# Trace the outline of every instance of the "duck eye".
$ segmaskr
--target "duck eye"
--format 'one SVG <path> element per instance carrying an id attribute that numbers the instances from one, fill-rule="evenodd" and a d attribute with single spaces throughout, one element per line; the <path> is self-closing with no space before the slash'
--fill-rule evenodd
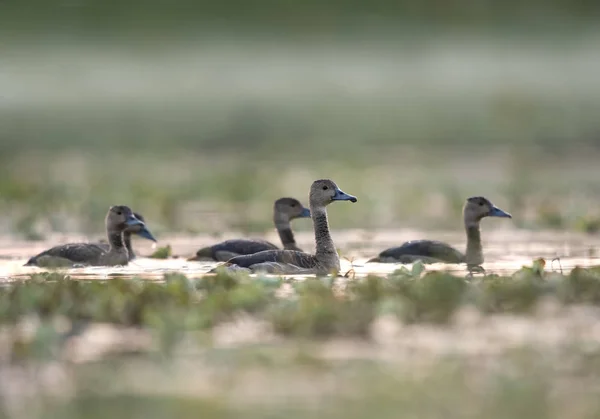
<path id="1" fill-rule="evenodd" d="M 117 211 L 116 214 L 118 215 L 122 215 L 122 211 Z"/>
<path id="2" fill-rule="evenodd" d="M 483 206 L 484 204 L 483 200 L 482 202 L 481 200 L 479 203 L 480 206 Z"/>
<path id="3" fill-rule="evenodd" d="M 328 190 L 328 186 L 325 185 L 321 188 L 324 190 Z"/>

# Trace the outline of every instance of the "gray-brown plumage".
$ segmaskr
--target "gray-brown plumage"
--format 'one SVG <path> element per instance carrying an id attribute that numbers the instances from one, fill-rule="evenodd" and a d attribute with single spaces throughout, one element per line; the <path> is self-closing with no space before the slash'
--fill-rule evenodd
<path id="1" fill-rule="evenodd" d="M 203 248 L 197 251 L 196 256 L 187 260 L 192 261 L 200 261 L 204 260 L 217 261 L 226 261 L 236 256 L 243 255 L 248 255 L 267 250 L 279 250 L 276 245 L 267 241 L 259 239 L 233 239 L 224 241 L 208 247 Z M 305 208 L 299 201 L 293 198 L 281 198 L 275 201 L 273 209 L 273 221 L 283 245 L 283 249 L 302 251 L 297 246 L 293 232 L 291 228 L 291 220 L 298 218 L 307 218 L 311 215 L 309 209 Z"/>
<path id="2" fill-rule="evenodd" d="M 123 241 L 123 232 L 128 229 L 140 229 L 137 233 L 149 238 L 153 239 L 152 235 L 146 228 L 144 223 L 136 217 L 128 206 L 113 206 L 108 211 L 105 221 L 108 243 L 108 248 L 102 244 L 86 243 L 73 243 L 53 247 L 29 259 L 26 266 L 58 267 L 67 267 L 77 265 L 106 266 L 127 265 L 130 257 Z"/>
<path id="3" fill-rule="evenodd" d="M 137 257 L 132 247 L 131 239 L 133 234 L 139 235 L 141 237 L 154 241 L 156 241 L 152 235 L 147 229 L 145 225 L 146 222 L 144 218 L 141 214 L 134 212 L 134 216 L 138 219 L 144 223 L 144 225 L 136 225 L 130 226 L 125 229 L 123 233 L 123 243 L 128 252 L 129 262 Z M 109 244 L 103 241 L 103 242 L 97 244 L 107 251 L 109 250 Z"/>
<path id="4" fill-rule="evenodd" d="M 486 217 L 498 217 L 513 218 L 510 214 L 493 205 L 489 200 L 483 197 L 472 197 L 467 199 L 463 209 L 463 216 L 467 239 L 466 253 L 464 254 L 443 242 L 428 240 L 415 240 L 407 242 L 400 246 L 388 249 L 380 253 L 378 257 L 369 260 L 368 262 L 391 263 L 412 263 L 419 260 L 425 263 L 451 263 L 455 264 L 466 263 L 470 269 L 480 266 L 484 262 L 480 230 L 480 221 Z"/>
<path id="5" fill-rule="evenodd" d="M 253 271 L 262 271 L 282 273 L 311 273 L 323 275 L 339 272 L 340 266 L 339 257 L 330 234 L 327 215 L 326 206 L 335 201 L 346 201 L 357 202 L 357 198 L 341 191 L 333 181 L 325 179 L 313 182 L 310 190 L 309 201 L 314 230 L 316 245 L 316 254 L 312 255 L 303 252 L 290 250 L 268 250 L 251 255 L 234 257 L 227 262 L 226 266 L 241 268 L 247 268 Z"/>

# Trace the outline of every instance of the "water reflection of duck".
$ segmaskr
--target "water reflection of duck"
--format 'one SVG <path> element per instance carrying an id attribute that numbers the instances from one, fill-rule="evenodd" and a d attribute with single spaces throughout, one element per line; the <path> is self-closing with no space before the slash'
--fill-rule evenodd
<path id="1" fill-rule="evenodd" d="M 326 206 L 335 201 L 346 201 L 357 202 L 357 198 L 342 192 L 333 181 L 326 179 L 313 182 L 309 196 L 309 204 L 313 222 L 316 245 L 316 251 L 315 255 L 295 250 L 269 250 L 249 255 L 234 257 L 225 264 L 232 268 L 247 268 L 253 271 L 262 271 L 280 273 L 297 273 L 322 275 L 339 272 L 340 268 L 339 257 L 330 234 Z"/>
<path id="2" fill-rule="evenodd" d="M 25 266 L 64 267 L 76 265 L 107 266 L 126 265 L 130 259 L 124 238 L 126 232 L 134 233 L 150 240 L 155 240 L 143 221 L 138 218 L 128 206 L 113 206 L 108 211 L 105 221 L 108 243 L 72 243 L 53 247 L 29 259 Z"/>
<path id="3" fill-rule="evenodd" d="M 369 260 L 368 262 L 390 263 L 412 263 L 419 260 L 425 263 L 450 263 L 455 264 L 466 263 L 470 270 L 477 269 L 484 262 L 480 230 L 480 221 L 485 217 L 500 217 L 513 218 L 510 214 L 493 205 L 489 200 L 483 197 L 472 197 L 467 199 L 463 209 L 463 216 L 467 239 L 466 253 L 464 254 L 443 242 L 430 240 L 417 240 L 409 241 L 397 247 L 386 249 L 375 258 Z"/>
<path id="4" fill-rule="evenodd" d="M 248 255 L 267 250 L 279 250 L 276 245 L 267 241 L 258 239 L 234 239 L 224 241 L 208 247 L 203 248 L 197 251 L 196 256 L 187 260 L 192 261 L 212 260 L 215 261 L 226 261 L 234 257 L 241 255 Z M 290 224 L 293 219 L 310 217 L 310 210 L 306 208 L 297 200 L 293 198 L 281 198 L 275 201 L 273 219 L 284 249 L 302 251 L 297 246 L 293 232 Z"/>

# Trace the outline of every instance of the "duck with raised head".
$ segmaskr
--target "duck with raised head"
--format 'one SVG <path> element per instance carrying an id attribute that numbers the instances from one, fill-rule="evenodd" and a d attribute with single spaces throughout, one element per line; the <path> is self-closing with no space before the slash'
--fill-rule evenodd
<path id="1" fill-rule="evenodd" d="M 134 212 L 134 216 L 139 220 L 142 221 L 143 225 L 137 225 L 129 226 L 124 230 L 123 235 L 123 243 L 128 252 L 129 262 L 137 257 L 133 249 L 132 244 L 132 234 L 140 235 L 139 236 L 156 242 L 155 238 L 150 233 L 145 226 L 146 222 L 144 218 L 141 214 Z M 102 247 L 108 251 L 110 246 L 108 242 L 103 241 L 97 244 Z"/>
<path id="2" fill-rule="evenodd" d="M 100 266 L 109 266 L 126 265 L 130 259 L 128 251 L 123 239 L 124 233 L 128 230 L 148 239 L 156 241 L 146 226 L 144 222 L 137 218 L 130 208 L 122 205 L 110 207 L 105 220 L 105 225 L 107 234 L 108 244 L 88 243 L 72 243 L 53 247 L 29 259 L 25 266 L 58 267 L 67 267 L 77 265 Z"/>
<path id="3" fill-rule="evenodd" d="M 480 228 L 480 221 L 486 217 L 492 217 L 513 218 L 510 214 L 497 207 L 485 197 L 478 196 L 468 198 L 463 208 L 463 217 L 467 240 L 466 250 L 464 254 L 444 242 L 429 240 L 415 240 L 409 241 L 400 246 L 387 249 L 380 253 L 378 257 L 371 259 L 367 262 L 390 263 L 412 263 L 418 260 L 424 263 L 448 263 L 455 264 L 466 263 L 469 271 L 482 269 L 480 265 L 484 262 Z"/>
<path id="4" fill-rule="evenodd" d="M 310 189 L 309 203 L 314 229 L 316 248 L 315 255 L 295 250 L 269 250 L 256 253 L 252 255 L 238 256 L 229 260 L 225 265 L 232 268 L 246 268 L 252 271 L 264 271 L 274 273 L 295 273 L 325 275 L 333 273 L 337 274 L 340 270 L 340 260 L 334 244 L 330 234 L 326 207 L 334 201 L 344 201 L 357 202 L 357 198 L 342 191 L 332 180 L 326 179 L 314 181 Z"/>
<path id="5" fill-rule="evenodd" d="M 196 255 L 187 261 L 226 261 L 236 256 L 253 254 L 261 251 L 270 250 L 279 250 L 276 245 L 267 241 L 258 239 L 230 239 L 202 249 L 197 251 Z M 297 199 L 284 197 L 275 201 L 273 209 L 273 220 L 284 249 L 302 251 L 297 246 L 293 232 L 291 228 L 291 221 L 298 218 L 309 218 L 311 215 L 310 210 L 304 207 Z"/>

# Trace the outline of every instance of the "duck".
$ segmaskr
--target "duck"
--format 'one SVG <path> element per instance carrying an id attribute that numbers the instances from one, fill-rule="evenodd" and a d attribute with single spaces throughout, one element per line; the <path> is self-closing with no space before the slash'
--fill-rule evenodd
<path id="1" fill-rule="evenodd" d="M 467 199 L 463 208 L 463 217 L 467 240 L 466 250 L 465 254 L 443 242 L 432 240 L 414 240 L 406 242 L 400 246 L 387 249 L 381 252 L 378 256 L 367 261 L 367 263 L 412 263 L 418 260 L 425 264 L 434 263 L 442 263 L 457 264 L 466 263 L 469 271 L 482 270 L 481 266 L 484 261 L 480 229 L 480 223 L 483 218 L 488 217 L 513 218 L 511 214 L 497 207 L 489 200 L 482 196 L 475 196 Z"/>
<path id="2" fill-rule="evenodd" d="M 274 244 L 265 240 L 257 239 L 230 239 L 198 250 L 195 256 L 187 260 L 190 261 L 227 261 L 232 258 L 241 255 L 247 255 L 267 250 L 278 250 L 279 248 Z M 290 250 L 303 251 L 297 246 L 290 222 L 295 219 L 300 218 L 310 218 L 311 214 L 309 209 L 304 207 L 297 199 L 285 197 L 275 200 L 273 208 L 273 221 L 276 228 L 284 249 Z"/>
<path id="3" fill-rule="evenodd" d="M 56 246 L 44 251 L 29 259 L 25 266 L 56 267 L 72 267 L 80 265 L 95 266 L 110 266 L 127 265 L 130 259 L 129 253 L 123 238 L 128 232 L 137 234 L 152 241 L 157 241 L 146 227 L 145 223 L 137 217 L 129 207 L 124 205 L 117 205 L 109 208 L 105 220 L 105 224 L 108 242 L 107 244 L 99 243 L 73 243 Z"/>
<path id="4" fill-rule="evenodd" d="M 133 213 L 136 218 L 144 223 L 144 225 L 137 225 L 131 226 L 125 229 L 123 233 L 123 243 L 128 252 L 129 262 L 137 257 L 132 247 L 131 238 L 133 234 L 141 235 L 139 236 L 156 242 L 156 241 L 150 232 L 146 229 L 145 224 L 146 223 L 145 218 L 140 214 L 135 212 Z M 97 244 L 102 247 L 108 251 L 110 246 L 109 247 L 109 243 L 103 240 Z"/>
<path id="5" fill-rule="evenodd" d="M 349 201 L 353 203 L 358 202 L 357 198 L 344 192 L 331 179 L 319 179 L 312 183 L 309 195 L 309 206 L 313 223 L 316 247 L 315 255 L 296 250 L 266 250 L 250 255 L 243 255 L 232 258 L 223 265 L 234 270 L 246 269 L 252 272 L 262 271 L 272 273 L 314 274 L 319 275 L 337 274 L 340 270 L 340 260 L 330 233 L 326 207 L 333 202 L 340 201 Z"/>

